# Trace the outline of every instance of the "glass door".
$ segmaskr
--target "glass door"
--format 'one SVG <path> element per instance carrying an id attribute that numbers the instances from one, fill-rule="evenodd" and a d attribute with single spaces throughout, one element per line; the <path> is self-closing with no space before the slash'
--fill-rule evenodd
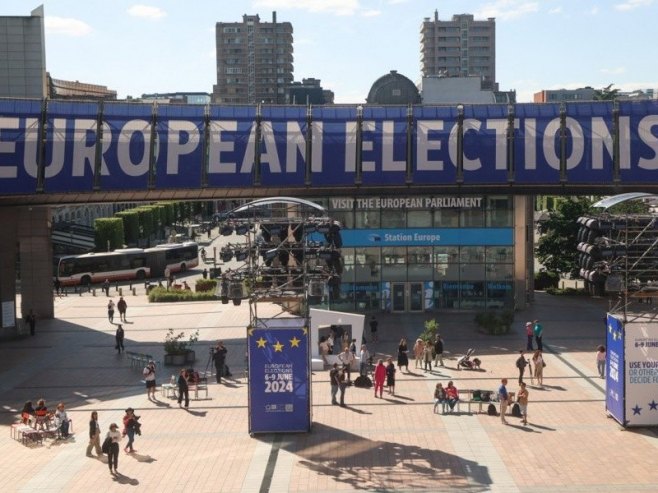
<path id="1" fill-rule="evenodd" d="M 405 291 L 406 283 L 392 283 L 391 287 L 392 307 L 392 312 L 402 312 L 406 311 L 406 300 Z"/>
<path id="2" fill-rule="evenodd" d="M 424 301 L 423 297 L 424 295 L 423 282 L 410 282 L 409 285 L 409 306 L 408 311 L 415 312 L 423 311 L 424 307 Z"/>

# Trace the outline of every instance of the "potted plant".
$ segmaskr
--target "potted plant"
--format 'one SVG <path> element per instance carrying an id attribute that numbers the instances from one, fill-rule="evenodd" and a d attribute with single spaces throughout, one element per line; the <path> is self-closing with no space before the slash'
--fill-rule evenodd
<path id="1" fill-rule="evenodd" d="M 181 366 L 187 363 L 193 363 L 195 360 L 195 351 L 191 349 L 192 345 L 198 341 L 199 332 L 198 329 L 194 332 L 185 341 L 185 332 L 182 331 L 177 334 L 174 333 L 174 329 L 170 328 L 167 332 L 164 345 L 165 354 L 164 361 L 165 365 L 170 365 Z"/>

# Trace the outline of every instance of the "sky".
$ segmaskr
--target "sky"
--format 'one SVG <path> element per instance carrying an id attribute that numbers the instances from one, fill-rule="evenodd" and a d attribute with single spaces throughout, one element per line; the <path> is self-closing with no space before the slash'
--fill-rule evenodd
<path id="1" fill-rule="evenodd" d="M 655 55 L 656 38 L 655 21 L 658 17 L 658 0 L 433 0 L 42 0 L 26 1 L 0 0 L 0 15 L 29 16 L 32 9 L 42 4 L 45 10 L 46 66 L 53 78 L 104 85 L 118 92 L 120 98 L 148 93 L 181 92 L 211 92 L 216 80 L 215 47 L 215 22 L 241 22 L 244 14 L 259 14 L 261 21 L 270 22 L 275 10 L 279 22 L 292 22 L 294 42 L 294 79 L 319 78 L 323 87 L 334 91 L 336 103 L 363 103 L 375 80 L 395 69 L 416 83 L 420 82 L 420 28 L 424 18 L 433 18 L 437 8 L 440 20 L 450 20 L 454 14 L 473 14 L 476 20 L 496 18 L 496 77 L 501 90 L 516 90 L 518 102 L 530 102 L 535 92 L 546 89 L 602 88 L 610 84 L 622 91 L 651 88 L 658 89 L 658 66 Z"/>

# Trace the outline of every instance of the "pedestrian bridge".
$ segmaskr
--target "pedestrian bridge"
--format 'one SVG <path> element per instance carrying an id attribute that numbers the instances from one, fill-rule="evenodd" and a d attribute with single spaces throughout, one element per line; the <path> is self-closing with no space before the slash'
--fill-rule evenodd
<path id="1" fill-rule="evenodd" d="M 226 106 L 164 105 L 120 102 L 88 102 L 0 99 L 0 205 L 58 204 L 88 202 L 178 199 L 184 200 L 288 195 L 303 196 L 395 193 L 403 190 L 405 194 L 506 193 L 547 193 L 552 194 L 607 193 L 658 189 L 658 101 L 587 102 L 552 104 L 417 106 Z"/>

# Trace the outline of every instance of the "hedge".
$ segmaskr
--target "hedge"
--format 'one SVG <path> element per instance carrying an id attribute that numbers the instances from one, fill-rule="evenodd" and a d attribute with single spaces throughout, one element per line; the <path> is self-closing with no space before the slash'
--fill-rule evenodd
<path id="1" fill-rule="evenodd" d="M 150 291 L 148 297 L 150 302 L 168 302 L 191 301 L 210 301 L 218 299 L 214 296 L 214 291 L 206 292 L 194 292 L 190 290 L 168 290 L 163 287 L 156 287 Z"/>

